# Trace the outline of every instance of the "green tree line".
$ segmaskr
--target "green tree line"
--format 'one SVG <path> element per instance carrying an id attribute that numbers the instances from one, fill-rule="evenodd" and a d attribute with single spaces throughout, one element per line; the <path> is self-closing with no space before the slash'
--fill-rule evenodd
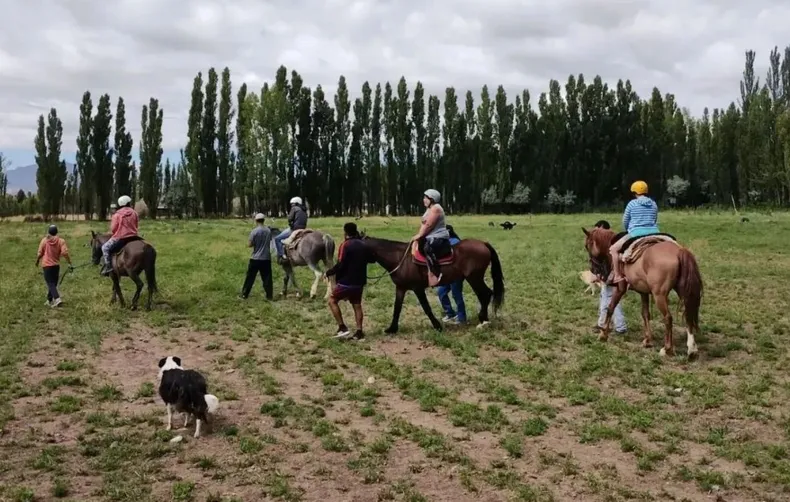
<path id="1" fill-rule="evenodd" d="M 642 178 L 650 185 L 652 197 L 673 206 L 726 205 L 790 206 L 790 47 L 770 52 L 768 72 L 763 79 L 755 74 L 755 52 L 747 50 L 738 100 L 695 117 L 677 103 L 674 96 L 654 88 L 648 97 L 640 97 L 627 79 L 610 86 L 598 76 L 570 75 L 564 84 L 551 79 L 547 91 L 534 98 L 528 90 L 509 97 L 503 86 L 462 94 L 449 86 L 441 96 L 427 94 L 422 82 L 363 83 L 359 93 L 352 93 L 344 76 L 339 77 L 335 96 L 328 96 L 320 84 L 310 89 L 297 71 L 279 67 L 273 81 L 256 90 L 243 83 L 234 94 L 229 68 L 197 73 L 193 83 L 185 143 L 178 165 L 162 164 L 161 108 L 154 98 L 143 109 L 139 169 L 131 162 L 132 138 L 125 130 L 125 110 L 122 98 L 116 106 L 114 143 L 110 145 L 112 122 L 110 98 L 102 95 L 94 115 L 90 92 L 85 93 L 81 107 L 76 170 L 66 176 L 59 161 L 61 126 L 53 109 L 45 126 L 42 115 L 35 143 L 41 180 L 38 193 L 42 212 L 51 212 L 74 200 L 84 214 L 104 218 L 113 196 L 126 192 L 145 200 L 154 217 L 161 202 L 180 215 L 211 216 L 284 211 L 291 196 L 302 195 L 313 214 L 331 215 L 369 213 L 413 214 L 420 211 L 420 193 L 429 186 L 442 191 L 445 206 L 452 212 L 524 211 L 573 211 L 622 205 L 631 181 Z"/>

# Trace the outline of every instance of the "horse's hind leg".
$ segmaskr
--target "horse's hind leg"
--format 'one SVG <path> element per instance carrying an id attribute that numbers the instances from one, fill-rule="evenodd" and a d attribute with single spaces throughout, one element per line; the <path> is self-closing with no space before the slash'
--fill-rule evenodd
<path id="1" fill-rule="evenodd" d="M 316 264 L 308 263 L 308 266 L 314 274 L 315 277 L 310 291 L 310 298 L 313 299 L 316 297 L 318 286 L 323 274 L 318 268 Z"/>
<path id="2" fill-rule="evenodd" d="M 139 274 L 135 273 L 130 273 L 129 275 L 130 279 L 134 282 L 136 286 L 136 290 L 134 295 L 132 299 L 132 303 L 131 310 L 137 310 L 139 298 L 143 289 L 144 285 L 143 281 L 140 279 Z"/>
<path id="3" fill-rule="evenodd" d="M 646 293 L 641 293 L 642 308 L 643 328 L 643 347 L 647 348 L 653 346 L 653 337 L 650 322 L 650 294 Z"/>
<path id="4" fill-rule="evenodd" d="M 119 301 L 122 308 L 125 308 L 126 304 L 124 299 L 120 285 L 120 279 L 117 273 L 113 271 L 111 274 L 111 276 L 113 283 L 113 300 L 110 301 L 114 304 L 116 296 Z"/>
<path id="5" fill-rule="evenodd" d="M 489 323 L 488 308 L 493 295 L 493 291 L 486 284 L 483 276 L 475 276 L 466 278 L 476 295 L 480 304 L 480 311 L 478 315 L 479 325 L 476 327 L 481 328 Z"/>
<path id="6" fill-rule="evenodd" d="M 673 334 L 673 320 L 668 303 L 668 293 L 658 294 L 653 293 L 658 308 L 662 313 L 665 326 L 665 330 L 664 345 L 660 351 L 660 355 L 664 356 L 669 355 L 674 355 Z"/>

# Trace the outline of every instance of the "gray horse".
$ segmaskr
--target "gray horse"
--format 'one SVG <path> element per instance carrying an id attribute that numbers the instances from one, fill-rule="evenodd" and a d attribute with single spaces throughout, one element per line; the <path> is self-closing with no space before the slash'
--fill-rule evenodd
<path id="1" fill-rule="evenodd" d="M 313 271 L 315 278 L 310 291 L 310 297 L 315 298 L 317 293 L 318 285 L 323 276 L 323 271 L 318 267 L 321 261 L 327 269 L 334 265 L 335 242 L 330 235 L 316 230 L 307 230 L 299 239 L 295 247 L 288 244 L 290 237 L 284 243 L 286 250 L 287 261 L 280 263 L 285 273 L 282 295 L 286 297 L 289 280 L 298 292 L 299 288 L 295 280 L 294 267 L 307 266 Z M 328 300 L 334 282 L 331 278 L 327 281 L 327 289 L 324 298 Z M 272 228 L 272 234 L 276 236 L 279 232 L 277 228 Z M 272 252 L 276 254 L 276 249 L 272 240 Z"/>

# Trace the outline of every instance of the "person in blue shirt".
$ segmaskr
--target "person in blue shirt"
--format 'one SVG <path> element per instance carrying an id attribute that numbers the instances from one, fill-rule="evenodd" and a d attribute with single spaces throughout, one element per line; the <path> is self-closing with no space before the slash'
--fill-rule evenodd
<path id="1" fill-rule="evenodd" d="M 649 186 L 643 181 L 635 181 L 630 189 L 635 198 L 628 203 L 625 209 L 622 222 L 627 234 L 612 245 L 610 249 L 614 271 L 614 284 L 618 284 L 624 280 L 619 252 L 623 245 L 630 239 L 660 233 L 657 223 L 658 207 L 655 201 L 647 196 Z"/>
<path id="2" fill-rule="evenodd" d="M 445 314 L 443 321 L 445 322 L 461 324 L 466 322 L 466 315 L 465 304 L 463 294 L 463 286 L 464 280 L 462 279 L 448 285 L 438 286 L 437 291 L 440 302 Z M 450 237 L 450 245 L 455 246 L 460 242 L 460 238 L 454 231 L 452 225 L 445 225 Z M 454 310 L 449 296 L 451 292 L 456 305 L 456 310 Z"/>

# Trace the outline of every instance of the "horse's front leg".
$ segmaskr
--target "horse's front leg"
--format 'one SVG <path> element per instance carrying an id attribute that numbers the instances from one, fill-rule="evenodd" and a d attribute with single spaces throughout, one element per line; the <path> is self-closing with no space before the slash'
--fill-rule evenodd
<path id="1" fill-rule="evenodd" d="M 394 334 L 398 332 L 399 326 L 399 317 L 401 313 L 402 308 L 405 295 L 407 290 L 396 286 L 396 290 L 395 299 L 392 320 L 390 325 L 385 331 L 385 333 L 390 334 Z"/>
<path id="2" fill-rule="evenodd" d="M 424 289 L 414 289 L 413 291 L 417 297 L 422 308 L 436 330 L 442 331 L 443 327 L 440 321 L 437 319 L 433 313 L 425 291 Z"/>

